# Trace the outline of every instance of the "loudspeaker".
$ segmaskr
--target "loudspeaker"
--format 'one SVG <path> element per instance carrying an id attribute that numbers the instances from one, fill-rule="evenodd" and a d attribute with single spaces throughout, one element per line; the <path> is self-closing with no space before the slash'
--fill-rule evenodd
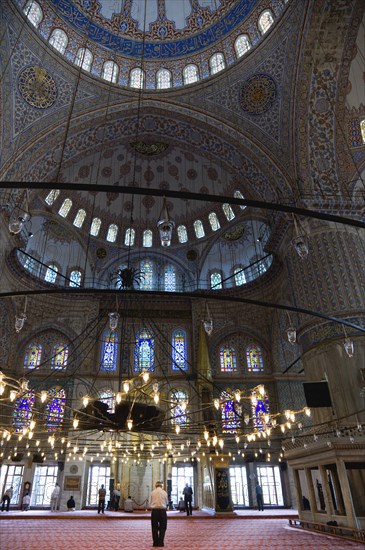
<path id="1" fill-rule="evenodd" d="M 43 463 L 44 461 L 44 457 L 39 454 L 34 454 L 33 457 L 33 463 Z"/>
<path id="2" fill-rule="evenodd" d="M 17 453 L 17 454 L 12 456 L 11 459 L 14 462 L 18 462 L 22 461 L 24 455 L 22 454 L 24 453 Z"/>
<path id="3" fill-rule="evenodd" d="M 317 407 L 331 407 L 332 405 L 331 398 L 327 381 L 321 381 L 319 382 L 304 382 L 303 386 L 306 402 L 308 407 L 316 408 Z"/>
<path id="4" fill-rule="evenodd" d="M 64 470 L 65 463 L 61 461 L 60 461 L 56 464 L 58 464 L 58 468 L 60 472 L 63 472 Z"/>
<path id="5" fill-rule="evenodd" d="M 281 462 L 280 465 L 280 470 L 282 471 L 286 471 L 287 469 L 287 463 L 285 462 Z"/>

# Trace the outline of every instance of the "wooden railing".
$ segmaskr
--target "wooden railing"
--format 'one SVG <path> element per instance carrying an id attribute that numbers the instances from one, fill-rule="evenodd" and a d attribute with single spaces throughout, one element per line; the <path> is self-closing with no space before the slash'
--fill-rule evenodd
<path id="1" fill-rule="evenodd" d="M 347 539 L 360 542 L 365 543 L 365 531 L 363 530 L 340 526 L 341 525 L 329 525 L 326 523 L 322 523 L 304 520 L 302 519 L 289 519 L 289 525 L 293 527 L 298 527 L 306 530 L 320 532 Z"/>

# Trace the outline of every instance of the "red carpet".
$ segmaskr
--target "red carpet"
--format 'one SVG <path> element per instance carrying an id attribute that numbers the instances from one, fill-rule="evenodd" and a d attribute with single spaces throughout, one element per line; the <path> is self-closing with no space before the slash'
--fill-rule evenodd
<path id="1" fill-rule="evenodd" d="M 365 546 L 362 544 L 314 533 L 310 533 L 288 527 L 288 519 L 256 519 L 252 520 L 222 519 L 213 518 L 202 521 L 186 519 L 179 521 L 169 521 L 165 541 L 165 548 L 169 550 L 222 550 L 226 548 L 230 550 L 340 550 L 355 549 L 364 550 Z M 8 519 L 0 520 L 0 550 L 139 550 L 152 548 L 150 521 L 146 519 L 123 521 L 116 519 L 98 518 L 93 521 L 78 519 Z"/>

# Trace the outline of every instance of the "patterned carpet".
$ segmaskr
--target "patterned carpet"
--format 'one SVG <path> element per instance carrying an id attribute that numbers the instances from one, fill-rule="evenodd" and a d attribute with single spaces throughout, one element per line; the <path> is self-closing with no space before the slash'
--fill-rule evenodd
<path id="1" fill-rule="evenodd" d="M 184 521 L 169 520 L 165 541 L 165 548 L 169 550 L 221 550 L 225 548 L 232 550 L 338 550 L 353 549 L 364 550 L 365 545 L 320 534 L 311 533 L 288 527 L 288 519 L 261 519 L 245 520 L 213 518 L 202 521 L 186 517 Z M 139 550 L 151 548 L 152 544 L 150 521 L 146 519 L 123 521 L 99 516 L 93 520 L 73 519 L 8 519 L 0 520 L 0 550 Z"/>

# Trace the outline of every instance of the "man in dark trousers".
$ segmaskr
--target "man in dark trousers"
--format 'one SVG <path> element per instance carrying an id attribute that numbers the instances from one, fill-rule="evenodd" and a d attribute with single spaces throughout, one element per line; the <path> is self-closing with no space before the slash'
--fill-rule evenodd
<path id="1" fill-rule="evenodd" d="M 153 541 L 153 547 L 164 547 L 164 539 L 167 526 L 167 518 L 168 496 L 162 487 L 162 482 L 158 481 L 155 485 L 155 489 L 151 493 L 149 501 L 149 506 L 151 509 L 151 522 Z"/>
<path id="2" fill-rule="evenodd" d="M 98 492 L 98 498 L 99 496 L 98 505 L 98 515 L 101 511 L 103 515 L 104 513 L 105 508 L 106 490 L 103 485 L 102 483 L 101 487 Z"/>
<path id="3" fill-rule="evenodd" d="M 256 485 L 256 494 L 258 510 L 261 511 L 263 511 L 264 510 L 263 505 L 263 493 L 262 488 L 257 480 Z"/>
<path id="4" fill-rule="evenodd" d="M 186 513 L 187 511 L 187 516 L 192 515 L 192 499 L 193 491 L 191 486 L 187 483 L 183 491 Z"/>

